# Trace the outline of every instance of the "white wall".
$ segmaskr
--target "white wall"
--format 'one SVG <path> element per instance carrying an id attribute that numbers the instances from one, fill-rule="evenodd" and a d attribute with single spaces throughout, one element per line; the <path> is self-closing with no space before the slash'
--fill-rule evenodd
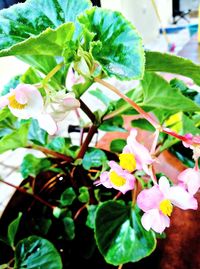
<path id="1" fill-rule="evenodd" d="M 109 9 L 121 11 L 124 15 L 128 19 L 134 24 L 142 36 L 144 44 L 147 44 L 155 40 L 159 34 L 160 23 L 159 22 L 154 11 L 151 0 L 101 0 L 102 7 L 108 8 Z M 172 15 L 172 0 L 156 0 L 157 7 L 162 18 L 163 24 L 165 27 L 171 21 Z"/>

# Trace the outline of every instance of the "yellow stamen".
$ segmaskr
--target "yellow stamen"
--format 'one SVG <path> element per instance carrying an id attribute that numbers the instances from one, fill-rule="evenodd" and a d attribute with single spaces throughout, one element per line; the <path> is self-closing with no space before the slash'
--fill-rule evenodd
<path id="1" fill-rule="evenodd" d="M 26 104 L 20 104 L 16 99 L 15 95 L 14 94 L 8 97 L 9 100 L 9 103 L 10 107 L 14 108 L 15 109 L 19 109 L 20 110 L 25 108 L 26 106 Z"/>
<path id="2" fill-rule="evenodd" d="M 173 206 L 169 200 L 166 199 L 162 201 L 161 202 L 159 206 L 160 211 L 165 215 L 167 216 L 171 216 L 171 214 L 173 210 Z"/>
<path id="3" fill-rule="evenodd" d="M 109 176 L 110 180 L 115 186 L 119 187 L 123 186 L 126 182 L 126 179 L 118 175 L 116 172 L 112 171 Z"/>
<path id="4" fill-rule="evenodd" d="M 119 155 L 120 165 L 122 168 L 130 172 L 133 172 L 135 170 L 136 166 L 136 161 L 134 155 L 131 153 L 123 153 Z"/>

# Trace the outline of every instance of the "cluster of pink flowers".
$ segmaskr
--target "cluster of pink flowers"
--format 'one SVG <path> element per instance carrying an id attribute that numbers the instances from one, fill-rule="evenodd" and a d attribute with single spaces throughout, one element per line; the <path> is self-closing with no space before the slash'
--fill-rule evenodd
<path id="1" fill-rule="evenodd" d="M 173 210 L 173 206 L 176 206 L 184 210 L 191 209 L 196 210 L 198 206 L 197 201 L 194 197 L 200 186 L 200 175 L 198 167 L 196 166 L 193 168 L 189 168 L 180 173 L 178 177 L 178 184 L 171 186 L 169 181 L 164 175 L 160 178 L 158 183 L 154 181 L 154 186 L 148 189 L 142 190 L 137 197 L 137 205 L 144 213 L 141 219 L 143 227 L 147 230 L 153 229 L 156 233 L 162 233 L 170 224 L 170 217 Z M 149 167 L 153 164 L 154 160 L 147 148 L 136 140 L 137 133 L 137 129 L 132 129 L 127 139 L 127 144 L 124 148 L 122 154 L 119 155 L 119 164 L 113 161 L 109 161 L 110 171 L 106 171 L 101 174 L 98 184 L 102 184 L 107 188 L 114 188 L 120 191 L 124 194 L 128 191 L 134 189 L 136 180 L 133 173 L 137 170 L 143 170 L 147 175 L 152 176 Z M 194 149 L 194 146 L 188 145 L 193 149 Z"/>

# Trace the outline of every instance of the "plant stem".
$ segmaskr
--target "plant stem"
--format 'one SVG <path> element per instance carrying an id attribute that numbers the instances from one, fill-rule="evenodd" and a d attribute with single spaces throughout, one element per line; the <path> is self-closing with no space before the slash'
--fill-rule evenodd
<path id="1" fill-rule="evenodd" d="M 76 220 L 82 211 L 87 207 L 87 203 L 83 205 L 76 213 L 73 219 Z"/>
<path id="2" fill-rule="evenodd" d="M 89 130 L 89 131 L 85 140 L 78 154 L 77 159 L 82 158 L 83 158 L 84 155 L 87 150 L 90 143 L 93 137 L 96 132 L 98 127 L 97 126 L 93 124 Z"/>
<path id="3" fill-rule="evenodd" d="M 153 117 L 146 112 L 138 105 L 132 100 L 128 97 L 122 93 L 115 87 L 109 83 L 99 78 L 94 78 L 94 81 L 97 82 L 106 87 L 115 93 L 123 99 L 128 103 L 141 115 L 150 123 L 154 126 L 154 128 L 162 132 L 172 136 L 178 139 L 191 145 L 193 144 L 193 141 L 190 140 L 184 136 L 182 136 L 178 134 L 167 128 L 163 127 L 153 119 Z M 111 117 L 108 115 L 103 119 L 107 119 Z M 111 115 L 112 118 L 114 114 L 114 111 Z M 195 144 L 198 145 L 200 145 L 200 143 Z"/>
<path id="4" fill-rule="evenodd" d="M 122 269 L 123 265 L 122 263 L 121 265 L 119 265 L 118 269 Z"/>
<path id="5" fill-rule="evenodd" d="M 43 80 L 42 85 L 42 86 L 46 85 L 49 80 L 61 69 L 64 64 L 64 62 L 62 62 L 60 63 L 53 68 L 47 75 Z"/>
<path id="6" fill-rule="evenodd" d="M 168 128 L 162 128 L 162 132 L 172 136 L 178 139 L 191 145 L 193 144 L 191 140 L 188 139 L 184 136 L 178 134 Z"/>
<path id="7" fill-rule="evenodd" d="M 119 191 L 115 197 L 114 196 L 113 200 L 117 200 L 122 194 L 123 193 Z"/>
<path id="8" fill-rule="evenodd" d="M 154 134 L 154 137 L 150 152 L 151 155 L 154 155 L 155 153 L 158 140 L 159 136 L 159 130 L 157 129 Z"/>
<path id="9" fill-rule="evenodd" d="M 157 180 L 155 172 L 153 165 L 150 165 L 149 169 L 151 178 L 155 186 L 156 184 L 157 186 Z"/>
<path id="10" fill-rule="evenodd" d="M 70 157 L 65 155 L 52 150 L 46 148 L 38 145 L 33 144 L 35 145 L 30 145 L 26 147 L 28 148 L 32 148 L 40 151 L 46 154 L 46 155 L 50 155 L 63 160 L 67 162 L 68 163 L 72 162 L 74 160 Z"/>
<path id="11" fill-rule="evenodd" d="M 89 118 L 93 124 L 94 122 L 95 124 L 96 118 L 94 114 L 84 102 L 80 99 L 79 99 L 81 107 L 80 107 L 85 113 Z"/>
<path id="12" fill-rule="evenodd" d="M 117 109 L 114 111 L 108 114 L 103 117 L 103 120 L 107 120 L 112 118 L 116 116 L 121 113 L 122 113 L 126 110 L 131 107 L 130 104 L 126 104 L 124 105 L 118 109 Z"/>
<path id="13" fill-rule="evenodd" d="M 148 121 L 157 129 L 160 128 L 160 125 L 147 113 L 139 106 L 133 101 L 128 97 L 122 93 L 115 87 L 109 83 L 99 78 L 95 78 L 94 80 L 99 83 L 108 88 L 119 96 L 132 106 L 136 111 L 140 114 Z"/>
<path id="14" fill-rule="evenodd" d="M 134 188 L 131 193 L 132 195 L 132 206 L 134 209 L 134 207 L 136 203 L 137 194 L 138 188 L 138 180 L 136 179 Z"/>
<path id="15" fill-rule="evenodd" d="M 28 195 L 33 197 L 35 199 L 40 202 L 46 206 L 51 208 L 52 209 L 55 207 L 53 206 L 49 203 L 44 200 L 35 194 L 30 193 L 25 190 L 25 189 L 18 186 L 13 185 L 13 184 L 8 182 L 1 179 L 0 178 L 0 182 L 1 182 L 9 186 L 14 188 L 20 192 Z"/>

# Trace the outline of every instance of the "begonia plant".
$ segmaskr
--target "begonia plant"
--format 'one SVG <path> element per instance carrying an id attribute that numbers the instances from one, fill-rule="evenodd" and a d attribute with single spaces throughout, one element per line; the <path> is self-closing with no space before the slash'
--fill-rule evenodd
<path id="1" fill-rule="evenodd" d="M 89 0 L 28 0 L 22 4 L 17 4 L 0 12 L 0 57 L 14 56 L 29 65 L 26 72 L 15 77 L 2 89 L 0 99 L 0 153 L 21 148 L 27 148 L 27 153 L 19 169 L 24 178 L 19 187 L 1 177 L 0 182 L 15 188 L 22 196 L 21 205 L 13 197 L 16 208 L 8 218 L 7 226 L 0 232 L 1 244 L 0 258 L 1 268 L 57 269 L 66 268 L 76 268 L 87 261 L 91 268 L 119 268 L 128 263 L 135 263 L 150 255 L 156 249 L 157 241 L 170 227 L 170 218 L 173 214 L 174 206 L 184 210 L 197 210 L 198 206 L 196 195 L 200 186 L 199 161 L 200 151 L 200 110 L 199 93 L 181 80 L 179 76 L 189 78 L 195 86 L 200 86 L 200 66 L 189 60 L 170 54 L 150 51 L 146 51 L 140 35 L 134 26 L 119 12 L 93 7 Z M 171 151 L 184 165 L 184 170 L 180 172 L 175 181 L 154 166 L 159 163 L 159 155 L 166 150 Z M 101 133 L 117 132 L 115 138 L 110 143 L 110 151 L 99 147 L 94 141 L 94 135 Z M 44 153 L 43 158 L 39 158 L 29 152 L 29 148 Z M 79 137 L 78 142 L 72 140 L 74 132 L 78 132 Z M 174 74 L 169 82 L 165 78 L 165 73 Z M 124 118 L 129 120 L 129 127 L 125 129 Z M 1 218 L 6 218 L 6 210 Z M 183 149 L 189 154 L 184 156 Z M 92 106 L 90 100 L 94 100 Z"/>

